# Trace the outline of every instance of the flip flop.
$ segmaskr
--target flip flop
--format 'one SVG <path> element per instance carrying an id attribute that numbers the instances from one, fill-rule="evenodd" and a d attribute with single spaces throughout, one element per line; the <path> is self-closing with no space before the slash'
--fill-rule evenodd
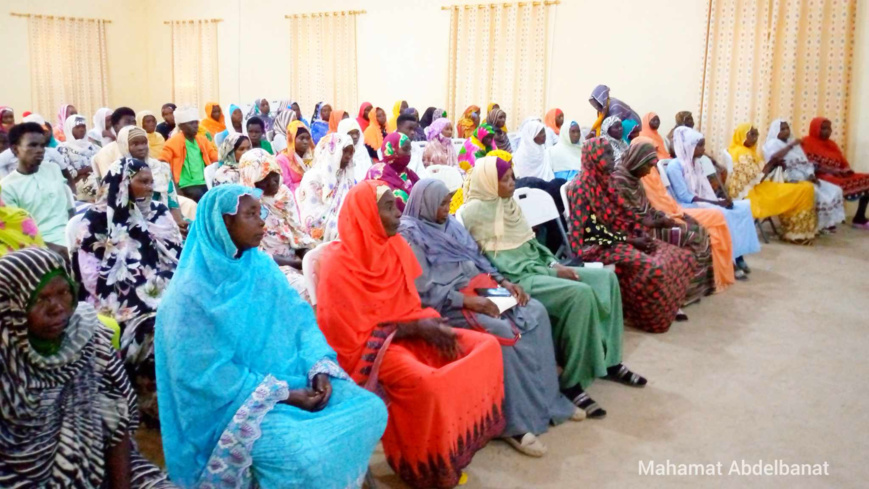
<path id="1" fill-rule="evenodd" d="M 544 456 L 548 451 L 547 447 L 532 433 L 527 433 L 522 437 L 521 441 L 517 441 L 514 437 L 506 437 L 502 439 L 516 450 L 525 455 L 538 458 Z"/>

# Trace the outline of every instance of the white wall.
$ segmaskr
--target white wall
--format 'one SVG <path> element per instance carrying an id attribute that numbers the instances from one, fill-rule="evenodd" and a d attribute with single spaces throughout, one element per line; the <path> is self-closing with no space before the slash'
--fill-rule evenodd
<path id="1" fill-rule="evenodd" d="M 109 27 L 110 104 L 154 109 L 171 100 L 171 41 L 165 19 L 220 18 L 220 104 L 252 102 L 256 97 L 293 98 L 289 91 L 289 22 L 283 15 L 313 11 L 364 9 L 368 12 L 358 17 L 357 38 L 359 102 L 368 101 L 389 110 L 396 99 L 405 99 L 421 110 L 430 105 L 445 106 L 448 59 L 449 12 L 439 9 L 451 0 L 322 0 L 316 3 L 275 0 L 153 0 L 149 3 L 118 0 L 4 0 L 12 11 L 109 18 L 114 21 Z M 602 15 L 599 0 L 563 0 L 553 13 L 548 107 L 556 107 L 587 125 L 596 117 L 586 99 L 596 83 L 609 84 L 614 95 L 632 105 L 641 116 L 651 110 L 659 113 L 667 131 L 677 110 L 697 111 L 705 28 L 705 2 L 701 0 L 623 0 L 612 6 L 614 16 Z M 869 0 L 859 0 L 849 152 L 856 166 L 869 170 L 869 97 Z M 20 115 L 30 104 L 26 20 L 0 13 L 0 29 L 6 41 L 0 60 L 6 74 L 0 94 L 0 104 L 12 105 Z M 339 108 L 355 113 L 359 106 Z M 307 118 L 314 107 L 302 107 Z M 475 4 L 478 0 L 458 0 Z"/>

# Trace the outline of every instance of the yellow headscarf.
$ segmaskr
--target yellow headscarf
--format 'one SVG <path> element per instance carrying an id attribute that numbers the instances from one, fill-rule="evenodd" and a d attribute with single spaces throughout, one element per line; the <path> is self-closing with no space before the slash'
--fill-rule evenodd
<path id="1" fill-rule="evenodd" d="M 162 151 L 165 141 L 162 135 L 155 130 L 155 131 L 148 133 L 146 130 L 146 135 L 149 145 L 149 155 L 151 158 L 158 159 Z M 144 129 L 144 118 L 147 116 L 157 117 L 152 112 L 144 109 L 136 114 L 138 126 Z"/>
<path id="2" fill-rule="evenodd" d="M 738 162 L 740 158 L 745 155 L 751 156 L 755 162 L 760 161 L 761 157 L 757 151 L 757 144 L 750 148 L 746 147 L 744 144 L 748 134 L 753 127 L 752 122 L 741 124 L 735 129 L 728 151 L 734 163 Z"/>
<path id="3" fill-rule="evenodd" d="M 401 113 L 401 105 L 407 102 L 403 100 L 399 100 L 394 104 L 392 114 L 393 112 L 393 117 L 388 120 L 386 126 L 388 134 L 397 131 L 397 119 Z"/>
<path id="4" fill-rule="evenodd" d="M 41 247 L 45 247 L 44 241 L 38 230 L 35 220 L 24 210 L 16 207 L 6 206 L 1 197 L 0 200 L 0 258 L 8 253 L 31 246 Z"/>

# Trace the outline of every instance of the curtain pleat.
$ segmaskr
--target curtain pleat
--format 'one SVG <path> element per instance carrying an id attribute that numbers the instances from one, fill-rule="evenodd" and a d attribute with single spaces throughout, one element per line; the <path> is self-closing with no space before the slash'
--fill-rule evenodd
<path id="1" fill-rule="evenodd" d="M 173 101 L 179 106 L 192 106 L 204 109 L 205 104 L 210 101 L 218 101 L 219 93 L 218 50 L 217 45 L 218 23 L 207 20 L 175 21 L 171 22 L 172 47 Z"/>

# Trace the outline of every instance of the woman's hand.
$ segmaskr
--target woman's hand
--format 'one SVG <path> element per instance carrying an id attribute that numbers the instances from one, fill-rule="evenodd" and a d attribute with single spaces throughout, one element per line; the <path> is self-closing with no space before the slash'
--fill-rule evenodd
<path id="1" fill-rule="evenodd" d="M 326 407 L 332 393 L 332 389 L 330 377 L 324 373 L 315 374 L 312 384 L 313 389 L 315 392 L 324 395 L 321 403 L 316 406 L 315 411 L 319 411 Z"/>
<path id="2" fill-rule="evenodd" d="M 558 278 L 575 281 L 581 281 L 579 274 L 572 268 L 559 264 L 555 264 L 553 268 L 556 272 Z"/>
<path id="3" fill-rule="evenodd" d="M 311 412 L 315 412 L 323 408 L 319 405 L 325 406 L 325 401 L 322 400 L 326 397 L 325 392 L 318 392 L 310 388 L 306 388 L 302 389 L 297 389 L 290 391 L 289 397 L 283 403 Z M 328 392 L 331 394 L 331 385 Z"/>
<path id="4" fill-rule="evenodd" d="M 501 284 L 501 286 L 509 291 L 517 301 L 520 306 L 526 306 L 530 298 L 527 294 L 522 287 L 509 281 L 505 279 Z"/>
<path id="5" fill-rule="evenodd" d="M 491 317 L 496 318 L 500 316 L 500 309 L 490 300 L 488 298 L 476 296 L 464 296 L 463 303 L 463 307 L 472 311 L 490 316 Z"/>
<path id="6" fill-rule="evenodd" d="M 646 236 L 639 237 L 629 238 L 628 241 L 634 247 L 643 252 L 648 254 L 654 252 L 655 248 L 654 240 Z"/>
<path id="7" fill-rule="evenodd" d="M 444 319 L 440 318 L 426 318 L 420 320 L 415 323 L 415 336 L 432 345 L 439 349 L 449 360 L 454 360 L 458 357 L 460 353 L 456 338 L 456 334 Z"/>
<path id="8" fill-rule="evenodd" d="M 298 270 L 301 270 L 301 260 L 294 256 L 286 255 L 273 255 L 274 261 L 280 266 L 289 266 Z"/>

